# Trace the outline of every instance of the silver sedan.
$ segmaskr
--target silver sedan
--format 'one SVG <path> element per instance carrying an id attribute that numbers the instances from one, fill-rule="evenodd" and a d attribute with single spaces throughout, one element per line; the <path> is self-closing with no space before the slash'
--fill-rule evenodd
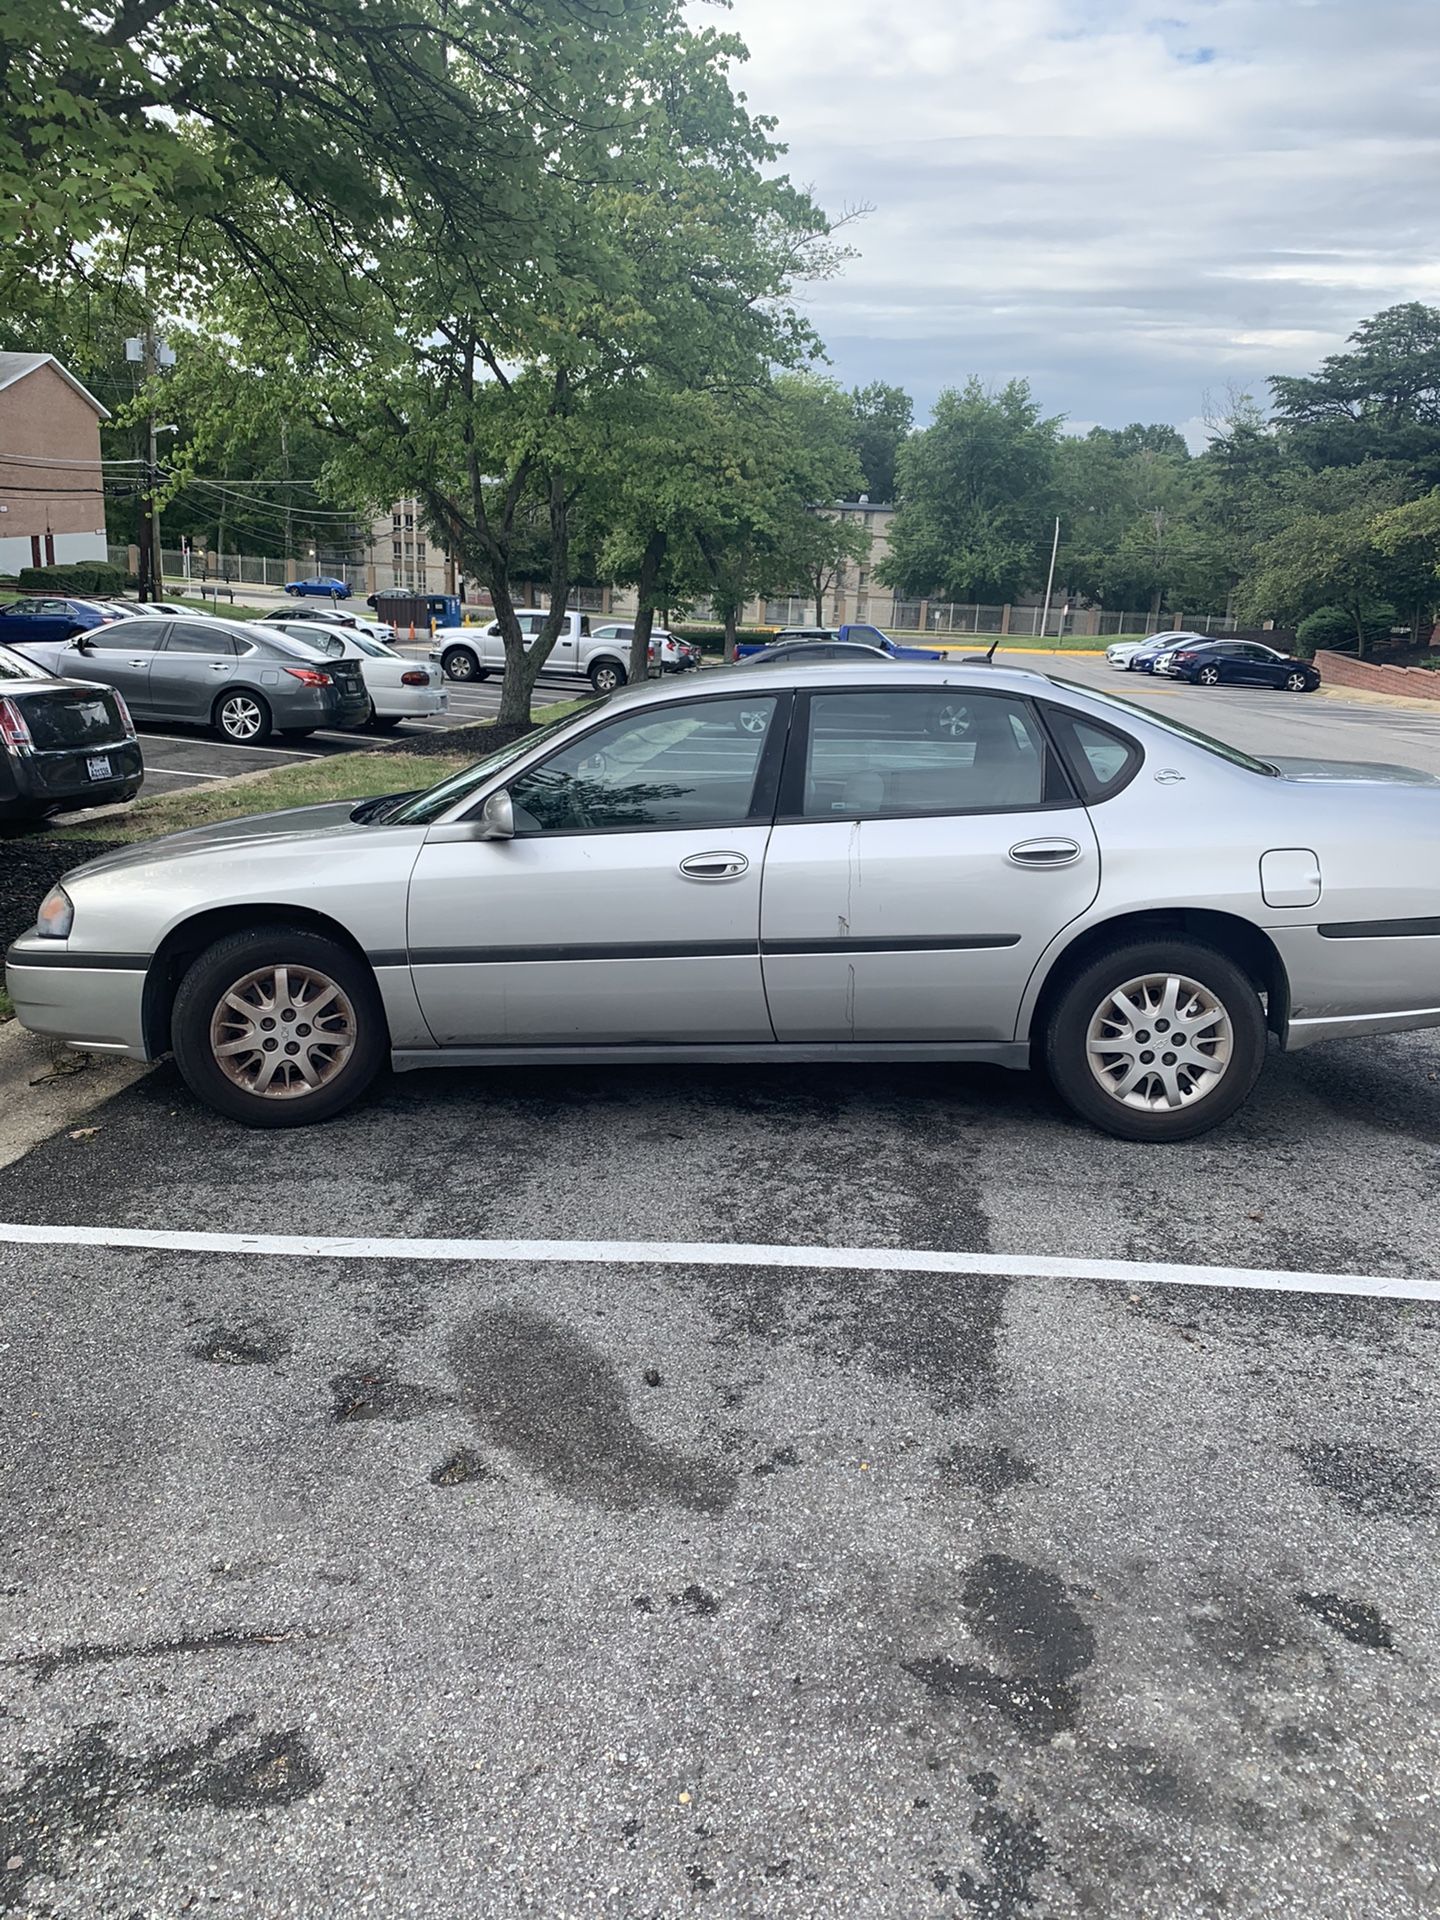
<path id="1" fill-rule="evenodd" d="M 21 1020 L 36 1032 L 149 1061 L 170 1050 L 201 1100 L 251 1126 L 322 1120 L 354 1102 L 381 1068 L 525 1063 L 967 1061 L 1044 1067 L 1071 1108 L 1116 1135 L 1154 1143 L 1188 1138 L 1226 1119 L 1249 1095 L 1273 1033 L 1281 1046 L 1440 1024 L 1440 784 L 1393 769 L 1263 763 L 1124 702 L 1043 675 L 978 663 L 784 666 L 631 689 L 531 734 L 428 791 L 217 824 L 110 854 L 70 874 L 8 956 L 8 986 Z"/>

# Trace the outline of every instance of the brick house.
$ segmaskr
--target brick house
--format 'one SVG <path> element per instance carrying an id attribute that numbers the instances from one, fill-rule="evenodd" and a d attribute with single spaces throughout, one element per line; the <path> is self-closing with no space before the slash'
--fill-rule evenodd
<path id="1" fill-rule="evenodd" d="M 109 412 L 52 354 L 0 352 L 0 574 L 14 575 L 21 567 L 107 559 L 99 428 Z"/>

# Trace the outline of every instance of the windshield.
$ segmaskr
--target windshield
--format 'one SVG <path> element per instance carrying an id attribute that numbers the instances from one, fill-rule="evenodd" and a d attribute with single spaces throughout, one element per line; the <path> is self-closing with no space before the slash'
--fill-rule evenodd
<path id="1" fill-rule="evenodd" d="M 1268 777 L 1277 777 L 1278 770 L 1272 765 L 1247 754 L 1243 751 L 1167 716 L 1163 717 L 1144 704 L 1055 675 L 1049 675 L 1054 684 L 1081 692 L 1094 699 L 1140 717 L 1151 725 L 1181 738 L 1237 766 Z"/>
<path id="2" fill-rule="evenodd" d="M 0 679 L 33 679 L 46 677 L 40 668 L 7 648 L 0 646 Z"/>
<path id="3" fill-rule="evenodd" d="M 380 816 L 388 824 L 428 824 L 458 804 L 495 774 L 571 723 L 577 716 L 572 712 L 548 724 L 535 729 L 483 759 Z M 605 702 L 594 701 L 586 712 L 598 712 Z"/>

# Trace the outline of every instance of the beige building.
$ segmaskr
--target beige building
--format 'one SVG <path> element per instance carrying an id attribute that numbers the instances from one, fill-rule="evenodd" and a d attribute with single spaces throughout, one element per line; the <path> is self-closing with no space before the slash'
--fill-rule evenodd
<path id="1" fill-rule="evenodd" d="M 445 552 L 427 534 L 422 522 L 419 502 L 411 496 L 396 501 L 388 512 L 377 517 L 370 528 L 366 560 L 373 577 L 370 591 L 396 587 L 424 593 L 452 593 L 456 591 L 455 569 Z"/>
<path id="2" fill-rule="evenodd" d="M 25 567 L 107 559 L 99 425 L 109 412 L 52 354 L 0 352 L 0 573 L 13 574 Z"/>

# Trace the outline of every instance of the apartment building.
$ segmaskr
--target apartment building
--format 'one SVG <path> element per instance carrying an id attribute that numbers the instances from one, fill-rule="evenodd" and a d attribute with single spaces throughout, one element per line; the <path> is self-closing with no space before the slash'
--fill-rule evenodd
<path id="1" fill-rule="evenodd" d="M 0 573 L 15 574 L 20 568 L 107 559 L 99 427 L 109 412 L 53 355 L 42 353 L 0 352 Z"/>

